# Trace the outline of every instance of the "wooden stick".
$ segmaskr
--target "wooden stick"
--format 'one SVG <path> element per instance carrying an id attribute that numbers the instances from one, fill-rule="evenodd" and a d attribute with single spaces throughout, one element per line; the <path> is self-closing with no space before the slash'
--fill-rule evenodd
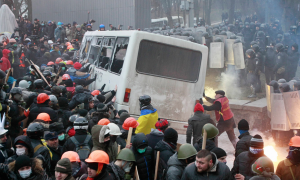
<path id="1" fill-rule="evenodd" d="M 120 153 L 121 147 L 122 146 L 118 145 L 118 155 Z"/>
<path id="2" fill-rule="evenodd" d="M 133 129 L 131 126 L 129 129 L 127 140 L 126 145 L 130 145 L 131 141 L 132 133 Z"/>
<path id="3" fill-rule="evenodd" d="M 134 175 L 136 179 L 136 180 L 140 180 L 138 172 L 137 166 L 135 166 L 135 173 L 134 174 L 136 175 Z"/>
<path id="4" fill-rule="evenodd" d="M 53 82 L 56 83 L 59 77 L 60 72 L 61 74 L 62 68 L 63 67 L 60 67 L 57 74 L 56 75 L 55 80 L 54 78 Z"/>
<path id="5" fill-rule="evenodd" d="M 47 81 L 43 75 L 40 71 L 37 65 L 35 65 L 30 59 L 30 61 L 34 67 L 37 72 L 40 76 L 46 83 L 50 88 L 52 87 Z"/>
<path id="6" fill-rule="evenodd" d="M 10 75 L 12 71 L 11 67 L 8 71 L 8 73 L 6 75 L 4 84 L 6 84 Z"/>
<path id="7" fill-rule="evenodd" d="M 157 151 L 156 164 L 155 169 L 155 173 L 154 180 L 157 180 L 158 170 L 160 155 L 160 151 Z"/>
<path id="8" fill-rule="evenodd" d="M 203 129 L 204 133 L 203 131 L 203 139 L 202 146 L 202 150 L 205 149 L 206 149 L 206 143 L 207 137 L 207 133 L 205 129 Z"/>

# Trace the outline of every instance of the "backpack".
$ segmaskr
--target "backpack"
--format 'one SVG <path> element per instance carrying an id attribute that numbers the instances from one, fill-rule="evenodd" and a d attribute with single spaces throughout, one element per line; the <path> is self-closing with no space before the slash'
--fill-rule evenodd
<path id="1" fill-rule="evenodd" d="M 160 180 L 165 180 L 167 179 L 167 175 L 168 167 L 167 163 L 165 163 L 160 157 L 158 165 L 158 174 L 157 179 Z M 156 161 L 157 156 L 157 152 L 155 149 L 154 153 L 154 157 Z"/>
<path id="2" fill-rule="evenodd" d="M 83 143 L 79 143 L 75 137 L 76 136 L 74 136 L 70 138 L 73 143 L 75 144 L 76 148 L 76 150 L 75 150 L 78 154 L 80 158 L 80 160 L 84 162 L 88 157 L 91 152 L 91 149 L 88 143 L 90 141 L 91 137 L 90 135 L 87 135 Z"/>

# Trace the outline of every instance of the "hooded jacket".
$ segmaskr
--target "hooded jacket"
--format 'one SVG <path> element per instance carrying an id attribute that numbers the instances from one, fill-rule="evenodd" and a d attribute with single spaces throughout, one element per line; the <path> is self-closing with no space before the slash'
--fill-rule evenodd
<path id="1" fill-rule="evenodd" d="M 295 175 L 294 176 L 296 179 L 300 177 L 299 164 L 293 165 L 290 160 L 286 158 L 286 159 L 281 161 L 278 165 L 276 170 L 276 174 L 280 179 L 285 180 L 293 180 L 293 175 Z M 293 174 L 292 176 L 291 170 L 293 173 Z"/>
<path id="2" fill-rule="evenodd" d="M 226 180 L 230 179 L 230 171 L 228 167 L 228 166 L 223 163 L 219 163 L 215 155 L 213 153 L 213 165 L 207 172 L 199 173 L 197 172 L 197 168 L 195 164 L 196 163 L 192 163 L 187 166 L 184 171 L 182 176 L 181 180 Z"/>
<path id="3" fill-rule="evenodd" d="M 116 140 L 117 144 L 121 146 L 121 150 L 122 149 L 126 147 L 126 143 L 128 135 L 128 132 L 130 131 L 126 130 L 121 130 L 121 132 L 122 134 L 116 138 L 118 139 Z M 135 136 L 135 132 L 132 132 L 132 134 L 131 143 L 132 143 Z"/>
<path id="4" fill-rule="evenodd" d="M 149 135 L 148 133 L 146 136 L 148 140 L 148 145 L 153 149 L 154 149 L 156 145 L 159 141 L 163 140 L 164 136 L 164 133 L 160 131 L 157 129 L 152 129 Z"/>
<path id="5" fill-rule="evenodd" d="M 185 162 L 178 159 L 178 155 L 177 152 L 172 156 L 170 157 L 167 163 L 168 167 L 167 175 L 166 179 L 169 180 L 180 180 L 184 171 L 184 170 L 186 166 Z"/>
<path id="6" fill-rule="evenodd" d="M 79 143 L 83 143 L 87 136 L 90 136 L 85 129 L 77 129 L 76 131 L 75 129 L 75 134 L 74 136 Z M 63 147 L 63 152 L 70 151 L 76 151 L 76 146 L 71 139 L 70 137 L 65 143 Z M 93 147 L 93 141 L 91 137 L 88 143 L 91 150 Z"/>
<path id="7" fill-rule="evenodd" d="M 135 156 L 137 167 L 140 179 L 146 180 L 150 180 L 153 179 L 153 164 L 152 166 L 153 160 L 153 152 L 152 148 L 148 146 L 148 142 L 147 137 L 142 133 L 138 133 L 140 134 L 136 134 L 132 144 L 132 150 Z M 140 147 L 146 146 L 146 150 L 144 153 L 140 153 L 136 150 Z"/>
<path id="8" fill-rule="evenodd" d="M 0 69 L 5 72 L 7 70 L 12 67 L 11 66 L 9 59 L 9 54 L 11 51 L 7 49 L 5 49 L 1 52 L 3 53 L 3 57 L 1 58 L 0 65 Z"/>
<path id="9" fill-rule="evenodd" d="M 104 142 L 104 135 L 106 130 L 110 128 L 107 126 L 95 125 L 92 129 L 93 148 L 92 151 L 98 150 L 102 150 L 106 152 L 108 154 L 110 162 L 115 161 L 118 153 L 118 146 L 116 142 L 112 142 L 108 143 L 108 144 Z"/>
<path id="10" fill-rule="evenodd" d="M 249 132 L 246 132 L 242 134 L 237 138 L 241 139 L 237 142 L 236 147 L 235 157 L 236 157 L 241 153 L 249 150 L 250 144 L 251 139 L 252 137 Z"/>
<path id="11" fill-rule="evenodd" d="M 12 137 L 14 138 L 18 136 L 22 130 L 21 129 L 19 125 L 19 121 L 20 122 L 25 119 L 26 119 L 26 116 L 22 115 L 22 117 L 19 113 L 19 107 L 18 102 L 17 102 L 13 100 L 13 102 L 10 106 L 10 112 L 9 110 L 8 116 L 11 117 L 11 124 L 9 128 L 8 134 Z"/>

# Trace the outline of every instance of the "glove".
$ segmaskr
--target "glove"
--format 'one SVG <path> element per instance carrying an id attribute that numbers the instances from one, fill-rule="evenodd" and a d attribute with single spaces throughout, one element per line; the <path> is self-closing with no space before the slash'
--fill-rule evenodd
<path id="1" fill-rule="evenodd" d="M 203 104 L 203 100 L 204 99 L 200 98 L 199 102 L 202 106 Z"/>
<path id="2" fill-rule="evenodd" d="M 29 115 L 30 111 L 28 110 L 24 110 L 24 114 L 27 118 Z"/>

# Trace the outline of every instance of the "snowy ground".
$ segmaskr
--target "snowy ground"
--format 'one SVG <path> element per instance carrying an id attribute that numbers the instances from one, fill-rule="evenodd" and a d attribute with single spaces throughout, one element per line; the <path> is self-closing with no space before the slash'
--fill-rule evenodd
<path id="1" fill-rule="evenodd" d="M 219 137 L 218 141 L 219 147 L 223 149 L 227 152 L 227 165 L 230 169 L 233 167 L 233 163 L 235 158 L 234 155 L 235 151 L 226 133 L 224 133 Z M 250 131 L 251 136 L 252 135 L 259 134 L 263 137 L 265 147 L 268 146 L 273 146 L 278 154 L 278 156 L 277 161 L 274 161 L 274 165 L 276 169 L 278 163 L 285 158 L 288 154 L 288 146 L 284 147 L 275 147 L 275 143 L 273 139 L 265 136 L 260 132 L 253 130 L 255 131 Z M 180 134 L 179 136 L 178 143 L 184 144 L 186 141 L 186 135 L 182 135 Z M 239 134 L 238 130 L 236 127 L 235 132 L 235 133 L 238 138 Z M 271 152 L 265 152 L 266 155 Z"/>

